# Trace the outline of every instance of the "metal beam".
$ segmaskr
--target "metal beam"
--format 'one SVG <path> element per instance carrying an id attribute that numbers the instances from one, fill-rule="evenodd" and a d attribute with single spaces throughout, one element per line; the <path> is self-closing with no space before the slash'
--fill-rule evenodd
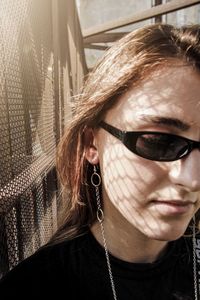
<path id="1" fill-rule="evenodd" d="M 176 11 L 177 10 L 189 7 L 196 4 L 200 3 L 200 1 L 198 0 L 172 0 L 171 2 L 167 2 L 167 3 L 155 6 L 142 12 L 140 12 L 126 18 L 121 18 L 117 20 L 113 21 L 106 22 L 105 24 L 96 26 L 83 31 L 83 36 L 84 38 L 102 33 L 111 30 L 121 27 L 125 26 L 142 21 L 158 16 L 172 12 Z"/>
<path id="2" fill-rule="evenodd" d="M 110 47 L 108 46 L 101 45 L 91 44 L 85 44 L 84 47 L 88 49 L 103 50 L 104 51 L 108 49 Z"/>
<path id="3" fill-rule="evenodd" d="M 112 33 L 103 33 L 84 38 L 84 47 L 87 44 L 101 43 L 114 42 L 122 37 L 129 32 L 114 32 Z"/>

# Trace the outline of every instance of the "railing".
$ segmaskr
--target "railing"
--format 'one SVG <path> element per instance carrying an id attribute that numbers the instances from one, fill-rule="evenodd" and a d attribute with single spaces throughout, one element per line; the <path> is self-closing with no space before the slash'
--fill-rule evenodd
<path id="1" fill-rule="evenodd" d="M 89 49 L 98 50 L 102 50 L 102 52 L 108 48 L 110 44 L 119 39 L 124 35 L 128 33 L 127 30 L 123 31 L 123 27 L 130 25 L 138 24 L 143 21 L 148 20 L 155 22 L 163 22 L 163 16 L 167 16 L 171 13 L 180 11 L 181 10 L 186 9 L 190 7 L 199 8 L 200 1 L 194 0 L 173 0 L 169 2 L 163 3 L 162 4 L 162 0 L 154 0 L 154 6 L 150 8 L 133 14 L 128 16 L 129 17 L 122 18 L 115 20 L 106 22 L 103 24 L 92 27 L 82 31 L 83 35 L 84 47 Z M 190 20 L 191 23 L 200 21 L 200 15 L 198 20 Z M 116 29 L 120 29 L 120 32 L 116 32 Z M 142 1 L 141 6 L 142 8 Z"/>

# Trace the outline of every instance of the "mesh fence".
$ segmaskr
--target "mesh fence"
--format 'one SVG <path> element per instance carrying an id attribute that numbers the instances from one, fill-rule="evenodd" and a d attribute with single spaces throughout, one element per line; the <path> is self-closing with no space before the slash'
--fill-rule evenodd
<path id="1" fill-rule="evenodd" d="M 0 0 L 0 140 L 0 277 L 13 267 L 21 260 L 33 253 L 37 248 L 47 242 L 57 228 L 57 216 L 58 196 L 54 158 L 56 147 L 64 120 L 63 111 L 68 110 L 67 100 L 73 88 L 70 77 L 69 62 L 66 57 L 66 53 L 62 55 L 55 49 L 56 41 L 59 42 L 60 28 L 56 20 L 54 9 L 64 11 L 61 5 L 65 5 L 67 14 L 67 3 L 73 1 L 37 0 Z M 62 26 L 62 30 L 66 34 L 63 43 L 67 39 L 67 22 L 71 20 L 66 19 Z M 82 72 L 81 61 L 78 61 L 79 67 Z M 68 51 L 68 60 L 70 56 Z"/>

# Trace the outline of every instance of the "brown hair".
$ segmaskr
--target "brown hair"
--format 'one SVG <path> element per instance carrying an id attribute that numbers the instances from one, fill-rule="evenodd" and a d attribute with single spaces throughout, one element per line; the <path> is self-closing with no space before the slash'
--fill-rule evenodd
<path id="1" fill-rule="evenodd" d="M 84 131 L 86 127 L 94 128 L 107 110 L 114 104 L 120 94 L 124 93 L 128 89 L 130 85 L 138 83 L 153 70 L 157 67 L 163 65 L 173 59 L 175 59 L 194 66 L 198 71 L 200 68 L 200 25 L 195 25 L 178 28 L 165 24 L 155 24 L 134 31 L 128 34 L 118 41 L 108 50 L 103 58 L 100 62 L 89 75 L 82 92 L 77 99 L 74 115 L 67 128 L 58 148 L 57 159 L 57 168 L 65 193 L 64 205 L 65 207 L 60 229 L 54 239 L 70 238 L 79 234 L 95 221 L 96 217 L 96 205 L 94 199 L 92 198 L 91 185 L 88 179 L 91 172 L 91 166 L 87 161 L 85 157 L 85 147 L 83 139 Z"/>

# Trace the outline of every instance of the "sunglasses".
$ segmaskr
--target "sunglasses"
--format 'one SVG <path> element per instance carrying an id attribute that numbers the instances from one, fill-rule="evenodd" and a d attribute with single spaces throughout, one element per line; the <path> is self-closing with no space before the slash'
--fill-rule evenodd
<path id="1" fill-rule="evenodd" d="M 103 121 L 101 121 L 99 125 L 102 128 L 121 141 L 130 151 L 139 156 L 149 160 L 158 161 L 168 162 L 177 160 L 182 158 L 189 154 L 192 150 L 197 148 L 200 149 L 200 142 L 191 140 L 184 137 L 172 134 L 160 132 L 150 131 L 123 131 L 112 126 L 108 124 Z"/>

